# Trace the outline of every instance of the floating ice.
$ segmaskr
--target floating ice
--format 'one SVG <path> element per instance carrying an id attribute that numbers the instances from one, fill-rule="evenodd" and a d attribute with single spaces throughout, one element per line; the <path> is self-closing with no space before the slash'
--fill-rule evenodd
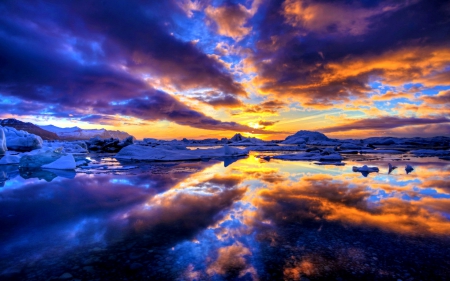
<path id="1" fill-rule="evenodd" d="M 49 148 L 44 148 L 46 149 L 41 149 L 32 151 L 23 155 L 20 160 L 19 165 L 20 167 L 27 168 L 38 168 L 44 165 L 49 164 L 55 161 L 63 155 L 61 151 L 63 149 L 62 148 L 55 150 L 53 150 Z"/>
<path id="2" fill-rule="evenodd" d="M 177 145 L 171 146 L 167 145 L 151 146 L 131 145 L 124 148 L 115 156 L 117 159 L 132 160 L 161 161 L 171 161 L 194 160 L 223 157 L 234 157 L 248 155 L 248 150 L 244 149 L 232 148 L 225 144 L 223 148 L 190 150 L 183 146 Z"/>
<path id="3" fill-rule="evenodd" d="M 36 135 L 10 127 L 2 127 L 6 137 L 6 145 L 8 149 L 16 151 L 29 151 L 42 148 L 43 141 L 42 138 Z"/>
<path id="4" fill-rule="evenodd" d="M 4 131 L 3 132 L 3 127 L 0 126 L 0 155 L 4 155 L 8 149 L 7 148 L 6 141 L 6 137 Z"/>
<path id="5" fill-rule="evenodd" d="M 62 156 L 55 161 L 48 164 L 42 165 L 42 168 L 48 169 L 67 170 L 72 170 L 76 168 L 76 163 L 72 154 L 68 154 Z"/>

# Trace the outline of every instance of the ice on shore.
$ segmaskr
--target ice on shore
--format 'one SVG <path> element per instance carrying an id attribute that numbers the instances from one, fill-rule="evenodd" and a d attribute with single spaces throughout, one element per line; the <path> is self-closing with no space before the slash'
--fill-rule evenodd
<path id="1" fill-rule="evenodd" d="M 9 150 L 19 151 L 24 152 L 42 148 L 43 142 L 42 138 L 36 135 L 10 127 L 2 127 L 6 138 L 6 145 Z"/>
<path id="2" fill-rule="evenodd" d="M 74 170 L 76 167 L 76 163 L 74 158 L 72 154 L 66 154 L 68 155 L 63 155 L 59 158 L 53 162 L 41 166 L 42 168 L 47 169 L 66 170 Z"/>
<path id="3" fill-rule="evenodd" d="M 172 161 L 193 160 L 197 160 L 213 158 L 230 157 L 234 157 L 248 155 L 248 150 L 229 147 L 228 145 L 224 145 L 224 147 L 212 149 L 204 149 L 188 150 L 185 146 L 177 145 L 169 146 L 171 145 L 146 146 L 138 145 L 131 145 L 124 148 L 114 156 L 118 159 L 127 160 L 160 161 Z"/>

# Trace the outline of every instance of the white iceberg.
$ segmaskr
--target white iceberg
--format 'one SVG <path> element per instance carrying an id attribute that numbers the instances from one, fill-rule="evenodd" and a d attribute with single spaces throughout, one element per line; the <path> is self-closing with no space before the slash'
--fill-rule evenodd
<path id="1" fill-rule="evenodd" d="M 248 150 L 229 147 L 228 145 L 224 145 L 224 147 L 212 149 L 204 149 L 188 150 L 185 146 L 177 145 L 163 145 L 153 146 L 131 145 L 124 148 L 114 156 L 118 159 L 127 160 L 160 161 L 173 161 L 194 160 L 198 160 L 211 158 L 230 157 L 234 157 L 248 155 Z"/>
<path id="2" fill-rule="evenodd" d="M 8 149 L 16 151 L 29 151 L 42 148 L 43 141 L 42 138 L 36 135 L 10 127 L 2 127 L 6 137 L 6 144 Z"/>
<path id="3" fill-rule="evenodd" d="M 7 148 L 6 141 L 6 137 L 4 131 L 3 132 L 3 127 L 0 126 L 0 155 L 4 155 L 8 149 Z"/>
<path id="4" fill-rule="evenodd" d="M 74 158 L 72 154 L 66 154 L 68 155 L 63 155 L 55 161 L 48 164 L 42 165 L 41 167 L 45 169 L 67 170 L 74 170 L 76 167 L 76 163 Z"/>
<path id="5" fill-rule="evenodd" d="M 60 149 L 53 150 L 49 148 L 45 148 L 43 149 L 35 150 L 28 153 L 24 153 L 22 157 L 20 159 L 19 166 L 23 168 L 38 168 L 44 165 L 49 164 L 55 161 L 61 157 L 63 155 Z"/>

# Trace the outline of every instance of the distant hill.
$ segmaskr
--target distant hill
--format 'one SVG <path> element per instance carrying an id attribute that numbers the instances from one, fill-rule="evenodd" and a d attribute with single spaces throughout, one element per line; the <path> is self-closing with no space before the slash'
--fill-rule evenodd
<path id="1" fill-rule="evenodd" d="M 56 133 L 43 129 L 40 127 L 32 123 L 28 122 L 23 122 L 16 119 L 10 118 L 6 119 L 0 120 L 0 125 L 14 128 L 18 130 L 22 130 L 27 132 L 33 134 L 40 136 L 43 140 L 56 140 L 60 139 Z"/>
<path id="2" fill-rule="evenodd" d="M 83 129 L 76 127 L 63 128 L 52 125 L 39 126 L 43 129 L 54 133 L 62 140 L 88 140 L 97 136 L 103 139 L 108 138 L 117 138 L 121 140 L 130 136 L 132 136 L 127 133 L 122 131 L 116 131 L 103 129 Z"/>

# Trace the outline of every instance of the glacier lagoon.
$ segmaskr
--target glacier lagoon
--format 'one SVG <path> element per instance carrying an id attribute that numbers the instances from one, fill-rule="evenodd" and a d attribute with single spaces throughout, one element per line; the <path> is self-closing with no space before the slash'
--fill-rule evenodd
<path id="1" fill-rule="evenodd" d="M 450 185 L 450 162 L 433 157 L 418 158 L 411 155 L 350 155 L 343 166 L 316 165 L 312 162 L 271 159 L 252 151 L 249 156 L 224 160 L 186 161 L 161 163 L 149 162 L 120 162 L 111 155 L 90 155 L 93 164 L 87 169 L 79 168 L 75 171 L 39 170 L 20 170 L 10 166 L 0 166 L 4 178 L 0 193 L 1 236 L 0 257 L 0 276 L 2 280 L 72 280 L 368 280 L 444 280 L 450 276 Z M 352 172 L 352 166 L 379 166 L 379 173 L 364 174 Z M 388 162 L 399 167 L 388 175 Z M 415 168 L 410 174 L 404 170 L 407 163 Z"/>

